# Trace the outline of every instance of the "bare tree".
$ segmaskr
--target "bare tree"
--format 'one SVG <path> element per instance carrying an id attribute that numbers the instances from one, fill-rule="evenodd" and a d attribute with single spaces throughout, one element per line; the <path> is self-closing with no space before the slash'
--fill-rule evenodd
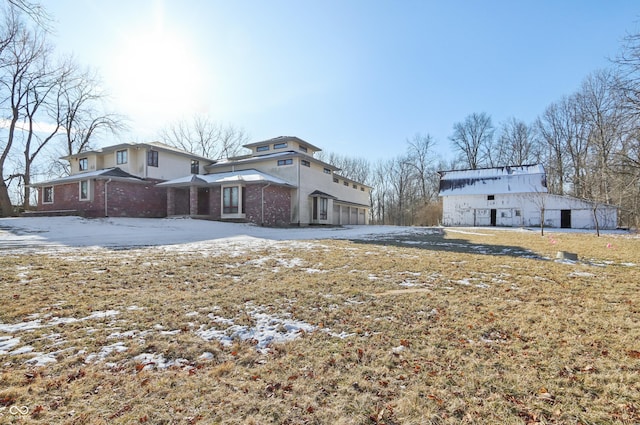
<path id="1" fill-rule="evenodd" d="M 424 135 L 416 133 L 411 140 L 407 140 L 408 149 L 407 160 L 408 165 L 413 169 L 419 190 L 422 203 L 425 205 L 432 201 L 437 192 L 437 186 L 434 187 L 434 176 L 436 176 L 436 171 L 433 166 L 436 158 L 434 153 L 435 143 L 434 139 L 428 134 Z"/>
<path id="2" fill-rule="evenodd" d="M 5 20 L 2 33 L 11 35 L 1 53 L 0 60 L 0 68 L 2 72 L 0 79 L 0 107 L 9 115 L 8 132 L 5 146 L 0 155 L 0 175 L 4 177 L 4 171 L 5 163 L 19 132 L 19 120 L 23 118 L 28 104 L 29 96 L 33 87 L 32 82 L 38 78 L 42 71 L 40 64 L 41 58 L 47 53 L 47 46 L 42 35 L 29 31 L 21 21 L 15 12 L 10 11 Z M 0 182 L 0 215 L 7 216 L 13 214 L 13 209 L 6 182 L 3 178 Z M 3 34 L 3 40 L 7 37 Z"/>
<path id="3" fill-rule="evenodd" d="M 531 164 L 540 162 L 540 152 L 538 140 L 536 139 L 535 132 L 532 126 L 529 126 L 524 122 L 512 117 L 502 124 L 497 144 L 498 152 L 500 152 L 501 158 L 499 165 L 514 165 L 518 166 Z"/>
<path id="4" fill-rule="evenodd" d="M 55 107 L 50 109 L 60 124 L 64 139 L 64 144 L 56 154 L 56 159 L 52 160 L 50 174 L 61 175 L 70 173 L 68 162 L 57 160 L 61 156 L 72 155 L 92 149 L 94 140 L 98 137 L 105 134 L 115 135 L 128 128 L 126 118 L 119 114 L 108 111 L 107 105 L 109 98 L 108 94 L 101 89 L 101 82 L 95 71 L 88 69 L 82 69 L 71 57 L 64 61 L 64 68 L 69 70 L 68 75 L 61 82 Z"/>
<path id="5" fill-rule="evenodd" d="M 223 125 L 214 121 L 210 118 L 206 116 L 195 116 L 190 120 L 182 120 L 172 124 L 162 129 L 159 136 L 161 140 L 165 143 L 183 150 L 209 158 L 214 159 L 227 158 L 239 154 L 243 145 L 247 143 L 249 138 L 245 131 L 232 125 Z"/>
<path id="6" fill-rule="evenodd" d="M 24 0 L 7 0 L 8 4 L 13 8 L 22 12 L 32 19 L 38 26 L 44 30 L 49 31 L 50 29 L 51 18 L 45 8 L 40 4 L 36 2 L 31 2 Z"/>
<path id="7" fill-rule="evenodd" d="M 466 167 L 472 169 L 476 169 L 486 165 L 487 156 L 490 151 L 494 133 L 494 129 L 489 115 L 485 113 L 473 113 L 465 118 L 463 122 L 455 123 L 453 127 L 454 132 L 450 139 L 452 141 L 453 147 L 459 154 Z"/>
<path id="8" fill-rule="evenodd" d="M 369 184 L 371 169 L 371 165 L 366 158 L 358 157 L 352 157 L 345 155 L 337 154 L 333 152 L 328 152 L 320 151 L 315 154 L 315 158 L 332 165 L 339 169 L 339 174 L 345 178 L 360 182 L 365 184 Z"/>

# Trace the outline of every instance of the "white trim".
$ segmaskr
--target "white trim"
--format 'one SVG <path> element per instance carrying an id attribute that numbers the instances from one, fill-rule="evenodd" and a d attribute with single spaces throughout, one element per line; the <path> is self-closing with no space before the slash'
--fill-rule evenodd
<path id="1" fill-rule="evenodd" d="M 53 185 L 49 186 L 43 186 L 42 199 L 42 204 L 48 204 L 46 205 L 53 204 L 55 201 L 54 196 L 55 192 L 54 187 Z M 45 201 L 45 194 L 48 188 L 52 189 L 51 190 L 51 200 L 49 201 Z"/>
<path id="2" fill-rule="evenodd" d="M 88 202 L 92 201 L 92 189 L 91 180 L 80 180 L 78 183 L 78 200 L 82 202 Z M 87 197 L 85 198 L 82 197 L 82 184 L 85 183 L 86 181 L 87 187 Z"/>

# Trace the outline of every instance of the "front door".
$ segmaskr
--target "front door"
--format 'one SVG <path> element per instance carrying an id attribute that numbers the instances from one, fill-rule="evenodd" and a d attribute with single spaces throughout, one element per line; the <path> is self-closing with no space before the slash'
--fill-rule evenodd
<path id="1" fill-rule="evenodd" d="M 496 226 L 497 224 L 497 210 L 495 209 L 491 209 L 490 214 L 490 222 L 491 226 Z"/>

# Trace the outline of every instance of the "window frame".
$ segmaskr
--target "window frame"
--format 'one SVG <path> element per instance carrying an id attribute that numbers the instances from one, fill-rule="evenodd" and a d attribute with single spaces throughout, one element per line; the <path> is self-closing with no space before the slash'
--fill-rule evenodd
<path id="1" fill-rule="evenodd" d="M 328 220 L 328 198 L 324 197 L 315 196 L 313 197 L 312 214 L 312 220 L 317 221 L 324 221 Z"/>
<path id="2" fill-rule="evenodd" d="M 128 151 L 129 150 L 126 149 L 122 150 L 117 150 L 116 153 L 116 165 L 119 165 L 128 164 Z"/>
<path id="3" fill-rule="evenodd" d="M 54 202 L 54 186 L 44 186 L 43 188 L 42 201 L 43 204 L 53 204 Z M 49 194 L 49 196 L 46 195 Z"/>
<path id="4" fill-rule="evenodd" d="M 199 160 L 191 159 L 191 164 L 190 166 L 191 174 L 199 174 Z"/>
<path id="5" fill-rule="evenodd" d="M 87 171 L 88 169 L 88 157 L 78 158 L 78 167 L 79 171 Z"/>
<path id="6" fill-rule="evenodd" d="M 78 190 L 79 190 L 78 195 L 78 200 L 82 202 L 88 202 L 92 200 L 91 197 L 92 192 L 91 189 L 91 181 L 89 180 L 80 180 Z M 83 185 L 86 185 L 86 191 L 85 196 L 83 196 Z"/>
<path id="7" fill-rule="evenodd" d="M 147 153 L 147 166 L 154 167 L 158 167 L 159 161 L 159 151 L 155 150 L 149 150 Z"/>
<path id="8" fill-rule="evenodd" d="M 270 150 L 270 149 L 269 145 L 262 145 L 257 147 L 256 148 L 256 152 L 265 152 Z"/>
<path id="9" fill-rule="evenodd" d="M 331 169 L 327 168 L 323 168 L 323 172 L 326 174 L 331 175 L 332 173 Z"/>
<path id="10" fill-rule="evenodd" d="M 310 167 L 311 164 L 310 161 L 303 159 L 301 159 L 301 165 L 305 166 L 306 167 Z"/>
<path id="11" fill-rule="evenodd" d="M 222 218 L 240 218 L 245 216 L 246 210 L 246 187 L 242 185 L 231 185 L 229 186 L 223 186 L 221 192 L 221 198 Z"/>
<path id="12" fill-rule="evenodd" d="M 278 143 L 274 143 L 273 145 L 273 148 L 274 150 L 279 149 L 283 149 L 288 147 L 288 143 L 286 142 L 282 142 Z"/>
<path id="13" fill-rule="evenodd" d="M 293 163 L 293 159 L 291 158 L 287 158 L 285 159 L 281 159 L 277 160 L 277 165 L 280 166 L 292 165 Z"/>

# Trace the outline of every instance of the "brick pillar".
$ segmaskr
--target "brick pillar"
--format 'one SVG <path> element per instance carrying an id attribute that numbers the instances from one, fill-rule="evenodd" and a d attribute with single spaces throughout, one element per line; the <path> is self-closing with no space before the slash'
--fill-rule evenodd
<path id="1" fill-rule="evenodd" d="M 167 216 L 171 216 L 175 215 L 175 188 L 171 187 L 167 189 Z"/>
<path id="2" fill-rule="evenodd" d="M 190 187 L 190 195 L 189 199 L 190 207 L 190 215 L 192 216 L 197 215 L 198 209 L 198 187 L 194 185 L 193 185 L 191 186 Z"/>

